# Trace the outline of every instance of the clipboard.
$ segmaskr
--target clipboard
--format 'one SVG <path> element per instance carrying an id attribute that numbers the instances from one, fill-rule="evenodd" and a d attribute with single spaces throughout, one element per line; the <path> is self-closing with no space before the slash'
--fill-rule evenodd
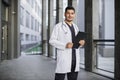
<path id="1" fill-rule="evenodd" d="M 75 37 L 73 44 L 73 48 L 78 48 L 80 46 L 79 41 L 81 40 L 85 40 L 87 35 L 87 33 L 85 32 L 81 32 L 79 31 L 77 35 Z"/>

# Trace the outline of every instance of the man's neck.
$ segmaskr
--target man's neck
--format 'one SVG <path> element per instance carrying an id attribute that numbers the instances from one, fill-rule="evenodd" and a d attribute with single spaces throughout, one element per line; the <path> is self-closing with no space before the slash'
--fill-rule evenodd
<path id="1" fill-rule="evenodd" d="M 69 21 L 65 20 L 65 21 L 68 25 L 72 26 L 73 22 L 71 21 Z"/>

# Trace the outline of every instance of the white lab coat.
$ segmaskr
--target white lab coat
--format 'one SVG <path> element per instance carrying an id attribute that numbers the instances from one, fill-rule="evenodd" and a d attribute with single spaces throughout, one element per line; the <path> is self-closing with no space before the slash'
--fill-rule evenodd
<path id="1" fill-rule="evenodd" d="M 70 49 L 66 48 L 66 44 L 69 42 L 72 42 L 72 39 L 71 32 L 67 24 L 63 21 L 64 22 L 61 22 L 57 24 L 56 25 L 54 28 L 50 38 L 49 43 L 56 48 L 57 48 L 57 62 L 56 69 L 56 73 L 66 73 L 71 72 L 71 68 L 72 54 L 72 49 Z M 79 71 L 80 65 L 79 67 L 80 63 L 80 58 L 79 49 L 76 49 L 76 66 L 75 71 Z M 73 22 L 73 25 L 75 30 L 75 34 L 76 36 L 79 30 L 77 26 L 77 24 L 76 26 Z"/>

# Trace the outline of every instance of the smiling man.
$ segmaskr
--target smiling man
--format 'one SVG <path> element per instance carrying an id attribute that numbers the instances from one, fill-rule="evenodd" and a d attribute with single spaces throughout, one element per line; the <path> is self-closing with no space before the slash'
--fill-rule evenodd
<path id="1" fill-rule="evenodd" d="M 65 76 L 66 75 L 67 75 L 67 79 L 70 80 L 77 80 L 78 73 L 80 65 L 80 57 L 79 48 L 77 49 L 73 47 L 73 43 L 75 39 L 75 37 L 79 31 L 79 30 L 76 24 L 73 23 L 73 20 L 75 16 L 75 9 L 71 6 L 67 6 L 69 7 L 66 7 L 64 15 L 65 16 L 65 20 L 64 21 L 57 24 L 56 25 L 54 28 L 50 38 L 49 43 L 56 48 L 57 48 L 57 62 L 55 74 L 55 80 L 64 80 Z M 79 46 L 83 46 L 85 43 L 85 41 L 84 40 L 80 40 L 78 44 Z"/>

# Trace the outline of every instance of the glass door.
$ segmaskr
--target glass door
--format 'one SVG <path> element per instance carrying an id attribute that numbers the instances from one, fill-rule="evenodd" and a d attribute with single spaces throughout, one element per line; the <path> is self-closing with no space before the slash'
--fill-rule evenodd
<path id="1" fill-rule="evenodd" d="M 3 2 L 2 4 L 1 11 L 2 9 L 1 13 L 1 17 L 2 21 L 1 19 L 2 22 L 1 27 L 2 25 L 1 29 L 2 27 L 2 41 L 1 39 L 2 43 L 1 41 L 2 48 L 1 57 L 2 60 L 7 59 L 7 55 L 8 55 L 7 51 L 8 39 L 8 6 L 6 6 Z"/>

